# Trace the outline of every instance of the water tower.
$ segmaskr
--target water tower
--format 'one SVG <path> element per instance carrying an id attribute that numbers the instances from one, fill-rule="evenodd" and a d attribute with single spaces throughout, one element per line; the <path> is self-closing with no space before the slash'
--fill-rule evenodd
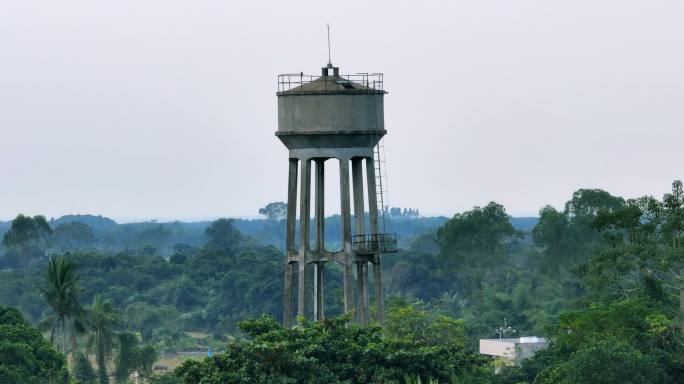
<path id="1" fill-rule="evenodd" d="M 384 309 L 380 255 L 384 253 L 396 251 L 396 235 L 384 233 L 382 172 L 379 142 L 385 134 L 383 99 L 383 74 L 340 75 L 339 68 L 328 63 L 320 76 L 297 74 L 278 75 L 278 128 L 276 135 L 289 150 L 288 209 L 285 260 L 283 325 L 291 327 L 294 313 L 293 274 L 297 267 L 297 316 L 307 316 L 309 269 L 313 269 L 313 312 L 315 321 L 324 318 L 324 285 L 325 263 L 336 262 L 343 266 L 344 313 L 352 313 L 360 324 L 369 324 L 368 264 L 372 265 L 375 302 L 377 306 L 377 321 L 382 325 Z M 324 206 L 325 160 L 339 160 L 342 242 L 341 249 L 331 250 L 326 247 L 325 238 Z M 314 208 L 314 244 L 310 240 L 312 162 L 315 187 Z M 365 228 L 364 184 L 366 192 L 370 228 Z M 353 197 L 353 216 L 351 210 L 350 183 Z M 296 212 L 299 199 L 299 218 Z M 364 166 L 366 175 L 364 183 Z"/>

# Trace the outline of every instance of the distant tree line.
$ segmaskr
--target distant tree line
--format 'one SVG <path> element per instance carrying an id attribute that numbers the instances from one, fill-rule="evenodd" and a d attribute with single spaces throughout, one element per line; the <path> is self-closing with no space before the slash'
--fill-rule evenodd
<path id="1" fill-rule="evenodd" d="M 384 214 L 392 218 L 417 218 L 421 216 L 418 209 L 409 208 L 405 208 L 393 207 L 385 206 L 384 210 Z"/>

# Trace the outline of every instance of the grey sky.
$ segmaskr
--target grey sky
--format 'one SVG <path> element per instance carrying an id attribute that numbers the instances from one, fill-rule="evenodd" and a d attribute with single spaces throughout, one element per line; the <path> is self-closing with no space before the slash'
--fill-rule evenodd
<path id="1" fill-rule="evenodd" d="M 344 73 L 385 72 L 387 145 L 390 204 L 421 209 L 421 213 L 449 215 L 494 200 L 503 204 L 512 215 L 533 215 L 545 204 L 561 206 L 578 187 L 599 187 L 627 197 L 666 192 L 672 179 L 682 178 L 682 148 L 684 133 L 684 1 L 575 0 L 427 1 L 262 2 L 138 0 L 96 1 L 0 0 L 0 219 L 10 219 L 18 213 L 57 216 L 68 213 L 98 213 L 120 220 L 162 219 L 200 219 L 224 216 L 255 216 L 258 208 L 271 201 L 286 199 L 287 151 L 273 134 L 276 129 L 276 74 L 290 72 L 318 73 L 327 58 L 325 23 L 331 22 L 333 33 L 333 61 Z"/>

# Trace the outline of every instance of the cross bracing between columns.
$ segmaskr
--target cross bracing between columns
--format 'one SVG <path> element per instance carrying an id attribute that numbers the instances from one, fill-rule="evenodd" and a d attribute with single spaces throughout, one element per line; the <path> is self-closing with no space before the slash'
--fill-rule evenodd
<path id="1" fill-rule="evenodd" d="M 378 238 L 373 233 L 378 230 L 378 209 L 375 190 L 375 167 L 372 156 L 340 160 L 340 202 L 343 248 L 339 251 L 328 251 L 325 246 L 325 163 L 328 158 L 291 159 L 288 193 L 288 237 L 286 246 L 285 285 L 283 323 L 291 327 L 296 302 L 297 315 L 305 317 L 312 312 L 315 320 L 325 319 L 325 264 L 330 261 L 339 262 L 343 268 L 344 313 L 352 313 L 359 324 L 369 324 L 372 319 L 369 304 L 371 296 L 376 307 L 374 320 L 382 325 L 384 308 L 382 285 L 382 275 L 379 252 L 370 252 L 362 247 L 358 248 L 358 238 Z M 296 219 L 296 206 L 293 202 L 299 201 L 299 243 L 295 244 L 295 223 L 290 220 Z M 313 244 L 309 245 L 311 227 L 308 221 L 313 200 L 314 231 Z M 366 202 L 368 207 L 369 229 L 365 228 Z M 313 283 L 313 295 L 308 295 L 309 281 Z M 373 279 L 369 275 L 369 262 L 373 269 Z M 298 287 L 295 301 L 293 295 L 294 286 Z M 315 187 L 312 197 L 311 184 Z M 296 274 L 296 284 L 292 279 Z"/>

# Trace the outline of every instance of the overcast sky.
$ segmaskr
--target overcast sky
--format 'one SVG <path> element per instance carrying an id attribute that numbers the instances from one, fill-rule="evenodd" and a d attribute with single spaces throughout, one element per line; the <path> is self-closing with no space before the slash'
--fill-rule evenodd
<path id="1" fill-rule="evenodd" d="M 511 215 L 535 215 L 544 204 L 561 207 L 575 189 L 597 187 L 628 198 L 648 194 L 660 197 L 675 179 L 684 178 L 684 1 L 583 0 L 359 1 L 176 1 L 164 0 L 70 1 L 0 0 L 0 219 L 10 219 L 18 213 L 58 216 L 69 213 L 98 213 L 122 221 L 157 219 L 199 220 L 227 216 L 256 216 L 258 208 L 269 202 L 286 199 L 287 151 L 273 134 L 277 127 L 276 80 L 277 73 L 318 73 L 327 60 L 325 22 L 332 25 L 332 60 L 344 73 L 385 72 L 386 155 L 390 205 L 419 208 L 423 214 L 453 214 L 493 200 L 503 204 Z"/>

